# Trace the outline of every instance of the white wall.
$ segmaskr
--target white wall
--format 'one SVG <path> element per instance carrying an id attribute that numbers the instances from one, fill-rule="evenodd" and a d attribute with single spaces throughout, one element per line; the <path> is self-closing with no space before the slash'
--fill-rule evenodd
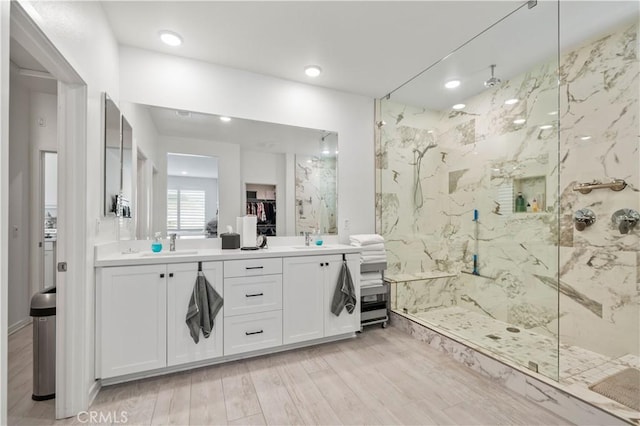
<path id="1" fill-rule="evenodd" d="M 86 209 L 87 221 L 86 262 L 83 266 L 85 278 L 78 288 L 68 289 L 77 298 L 84 301 L 84 310 L 80 310 L 79 317 L 68 319 L 71 324 L 84 324 L 84 337 L 78 340 L 85 342 L 85 347 L 77 349 L 84 352 L 84 357 L 80 358 L 83 365 L 77 365 L 74 374 L 78 381 L 85 381 L 85 392 L 80 392 L 76 383 L 70 383 L 79 394 L 85 394 L 84 401 L 68 401 L 69 407 L 62 407 L 66 413 L 74 407 L 89 405 L 87 396 L 94 381 L 94 298 L 95 275 L 93 266 L 94 262 L 94 247 L 96 242 L 114 240 L 116 233 L 115 223 L 103 219 L 102 190 L 102 93 L 106 91 L 115 100 L 119 100 L 119 59 L 118 46 L 101 5 L 97 2 L 59 2 L 18 0 L 20 4 L 45 35 L 85 82 L 87 98 L 86 175 L 86 206 L 78 206 L 79 209 Z M 2 94 L 6 93 L 7 83 L 2 82 Z M 1 28 L 9 28 L 4 20 Z M 2 38 L 3 54 L 6 41 Z"/>
<path id="2" fill-rule="evenodd" d="M 30 182 L 29 121 L 29 90 L 20 83 L 19 77 L 12 68 L 11 77 L 9 145 L 9 241 L 8 296 L 9 300 L 8 311 L 8 320 L 9 330 L 13 331 L 16 327 L 29 321 L 29 299 L 31 294 L 29 270 L 29 254 Z"/>
<path id="3" fill-rule="evenodd" d="M 31 91 L 29 95 L 29 103 L 30 107 L 28 118 L 30 146 L 30 166 L 31 170 L 30 197 L 31 208 L 30 213 L 30 252 L 31 294 L 43 289 L 44 279 L 39 257 L 43 255 L 38 243 L 42 240 L 43 214 L 39 209 L 42 197 L 41 172 L 42 151 L 57 151 L 57 95 Z M 45 126 L 39 124 L 40 119 L 44 120 Z"/>
<path id="4" fill-rule="evenodd" d="M 350 233 L 364 233 L 375 232 L 374 189 L 374 99 L 284 80 L 198 61 L 166 55 L 129 47 L 120 47 L 120 78 L 122 99 L 136 103 L 258 120 L 290 125 L 338 131 L 340 151 L 338 170 L 338 202 L 339 232 L 341 241 L 346 242 Z M 346 220 L 350 220 L 351 228 L 347 231 L 344 226 Z M 220 226 L 225 226 L 227 218 L 221 218 Z M 220 205 L 224 207 L 222 191 Z"/>
<path id="5" fill-rule="evenodd" d="M 160 135 L 160 148 L 157 168 L 158 172 L 157 189 L 154 194 L 154 208 L 157 214 L 154 218 L 154 228 L 158 227 L 165 237 L 166 235 L 166 200 L 167 178 L 167 152 L 210 156 L 218 158 L 218 180 L 220 184 L 218 189 L 219 213 L 218 230 L 224 230 L 228 224 L 235 228 L 236 217 L 240 216 L 241 206 L 240 146 L 236 144 L 201 140 L 200 139 L 180 138 Z"/>
<path id="6" fill-rule="evenodd" d="M 242 194 L 243 206 L 246 201 L 246 184 L 267 184 L 276 186 L 276 204 L 277 208 L 276 219 L 276 236 L 293 236 L 296 229 L 286 229 L 286 219 L 288 210 L 285 206 L 286 194 L 286 155 L 242 150 L 241 155 L 242 183 Z M 244 216 L 244 211 L 240 213 Z"/>

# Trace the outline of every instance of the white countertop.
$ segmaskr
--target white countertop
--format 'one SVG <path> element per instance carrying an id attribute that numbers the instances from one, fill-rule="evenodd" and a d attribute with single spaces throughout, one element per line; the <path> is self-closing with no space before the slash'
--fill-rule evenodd
<path id="1" fill-rule="evenodd" d="M 346 254 L 359 253 L 361 249 L 353 246 L 341 244 L 331 244 L 319 246 L 312 245 L 307 247 L 302 244 L 291 246 L 273 246 L 265 249 L 251 250 L 208 248 L 196 248 L 182 247 L 174 252 L 170 252 L 167 244 L 159 254 L 151 252 L 150 247 L 145 250 L 134 249 L 129 253 L 129 249 L 114 251 L 102 252 L 97 250 L 96 254 L 95 267 L 121 266 L 178 263 L 209 261 L 237 260 L 248 259 L 282 257 L 290 257 L 314 255 Z"/>

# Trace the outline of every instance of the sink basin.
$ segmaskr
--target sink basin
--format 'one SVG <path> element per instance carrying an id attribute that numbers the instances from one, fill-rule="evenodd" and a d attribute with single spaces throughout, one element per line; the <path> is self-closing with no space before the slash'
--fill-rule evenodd
<path id="1" fill-rule="evenodd" d="M 141 256 L 146 257 L 162 257 L 173 256 L 190 255 L 194 255 L 198 253 L 198 250 L 176 250 L 174 251 L 164 250 L 158 253 L 152 252 L 145 252 L 141 253 Z"/>

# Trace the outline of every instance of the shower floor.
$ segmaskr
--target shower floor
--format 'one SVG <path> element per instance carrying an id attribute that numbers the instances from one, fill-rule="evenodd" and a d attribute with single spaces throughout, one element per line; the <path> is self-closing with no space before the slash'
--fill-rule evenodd
<path id="1" fill-rule="evenodd" d="M 446 331 L 494 353 L 500 358 L 504 358 L 528 368 L 531 362 L 536 363 L 539 373 L 565 384 L 574 384 L 586 387 L 610 375 L 629 367 L 640 368 L 640 356 L 628 355 L 614 359 L 579 347 L 562 344 L 558 347 L 557 340 L 519 327 L 519 332 L 511 332 L 506 329 L 512 325 L 460 307 L 450 307 L 418 313 L 412 315 L 429 324 Z"/>

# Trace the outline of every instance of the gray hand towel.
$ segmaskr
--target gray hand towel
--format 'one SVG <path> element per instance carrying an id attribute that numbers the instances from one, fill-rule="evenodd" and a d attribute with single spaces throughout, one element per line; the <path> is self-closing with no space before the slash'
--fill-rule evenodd
<path id="1" fill-rule="evenodd" d="M 205 338 L 208 338 L 213 328 L 215 317 L 223 305 L 223 299 L 209 283 L 203 273 L 199 270 L 198 275 L 188 307 L 186 318 L 186 323 L 190 331 L 190 334 L 196 344 L 199 342 L 199 333 L 201 328 Z"/>
<path id="2" fill-rule="evenodd" d="M 339 316 L 344 307 L 350 315 L 352 314 L 356 305 L 356 295 L 351 274 L 346 261 L 343 261 L 343 265 L 339 277 L 333 297 L 331 307 L 331 311 L 334 315 Z"/>

